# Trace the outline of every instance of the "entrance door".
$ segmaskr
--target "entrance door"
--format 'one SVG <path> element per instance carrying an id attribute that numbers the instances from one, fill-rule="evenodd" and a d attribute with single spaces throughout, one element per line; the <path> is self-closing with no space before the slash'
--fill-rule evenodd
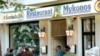
<path id="1" fill-rule="evenodd" d="M 85 56 L 85 51 L 90 49 L 91 48 L 95 46 L 95 17 L 85 17 L 83 18 L 82 19 L 82 55 Z"/>

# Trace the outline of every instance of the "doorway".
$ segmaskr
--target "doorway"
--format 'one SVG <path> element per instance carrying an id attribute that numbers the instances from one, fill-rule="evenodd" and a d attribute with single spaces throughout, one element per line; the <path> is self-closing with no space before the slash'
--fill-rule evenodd
<path id="1" fill-rule="evenodd" d="M 65 33 L 66 29 L 66 19 L 61 19 L 59 20 L 52 20 L 51 23 L 51 31 L 52 41 L 51 39 L 52 45 L 52 51 L 53 55 L 51 56 L 56 56 L 56 52 L 55 49 L 57 45 L 60 45 L 62 48 L 63 50 L 63 48 L 67 43 L 66 31 Z"/>
<path id="2" fill-rule="evenodd" d="M 95 17 L 93 16 L 89 17 L 83 17 L 82 20 L 82 56 L 85 56 L 85 51 L 88 50 L 96 45 L 95 40 Z"/>

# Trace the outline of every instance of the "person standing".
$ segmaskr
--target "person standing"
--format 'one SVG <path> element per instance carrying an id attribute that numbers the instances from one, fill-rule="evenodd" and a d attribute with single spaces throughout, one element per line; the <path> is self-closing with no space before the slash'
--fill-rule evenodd
<path id="1" fill-rule="evenodd" d="M 66 54 L 63 56 L 74 56 L 74 54 L 70 52 L 70 48 L 67 44 L 67 46 L 65 46 L 65 50 Z"/>
<path id="2" fill-rule="evenodd" d="M 57 46 L 56 49 L 56 56 L 63 56 L 65 54 L 63 50 L 62 51 L 61 46 Z"/>

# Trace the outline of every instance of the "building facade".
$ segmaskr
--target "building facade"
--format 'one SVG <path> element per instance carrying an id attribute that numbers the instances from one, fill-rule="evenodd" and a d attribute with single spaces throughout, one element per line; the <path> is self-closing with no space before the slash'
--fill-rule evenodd
<path id="1" fill-rule="evenodd" d="M 35 11 L 27 11 L 29 10 L 18 12 L 13 12 L 1 13 L 0 15 L 2 16 L 0 20 L 0 28 L 1 44 L 2 56 L 3 56 L 6 51 L 7 48 L 10 47 L 14 49 L 15 50 L 14 53 L 17 53 L 18 49 L 22 46 L 28 46 L 30 49 L 30 51 L 32 47 L 36 47 L 38 50 L 40 54 L 40 56 L 55 56 L 56 54 L 55 48 L 57 45 L 61 45 L 62 47 L 62 48 L 66 45 L 70 45 L 72 48 L 72 52 L 75 53 L 75 56 L 86 56 L 85 54 L 87 51 L 88 50 L 94 47 L 100 47 L 99 40 L 99 27 L 100 21 L 99 23 L 100 18 L 99 11 L 99 5 L 100 1 L 85 1 L 87 2 L 83 2 L 68 4 L 61 5 L 59 6 L 55 6 L 43 8 L 36 9 Z M 42 30 L 45 31 L 45 35 L 44 37 L 40 37 L 38 36 L 38 32 Z M 73 30 L 73 35 L 70 36 L 71 33 L 67 34 L 69 33 L 66 34 L 66 30 L 71 30 L 69 29 Z"/>

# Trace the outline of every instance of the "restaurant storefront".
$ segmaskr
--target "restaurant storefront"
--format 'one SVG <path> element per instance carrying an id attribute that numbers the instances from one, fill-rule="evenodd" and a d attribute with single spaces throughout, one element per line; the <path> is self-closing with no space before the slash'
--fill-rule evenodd
<path id="1" fill-rule="evenodd" d="M 88 50 L 94 47 L 100 47 L 99 40 L 99 31 L 100 33 L 99 27 L 100 29 L 99 23 L 100 25 L 99 18 L 100 17 L 99 13 L 94 9 L 98 7 L 96 3 L 100 2 L 98 1 L 85 1 L 87 2 L 82 2 L 76 3 L 66 4 L 58 6 L 54 6 L 50 7 L 39 8 L 33 11 L 26 11 L 28 10 L 19 13 L 15 12 L 1 13 L 2 17 L 1 16 L 2 21 L 0 21 L 1 22 L 0 29 L 2 29 L 0 33 L 1 37 L 1 41 L 2 55 L 5 53 L 7 48 L 10 47 L 14 49 L 16 51 L 13 53 L 17 53 L 18 49 L 21 47 L 26 45 L 27 46 L 31 49 L 33 47 L 37 47 L 40 56 L 55 56 L 56 54 L 55 48 L 57 45 L 61 45 L 62 47 L 62 48 L 66 45 L 70 45 L 72 49 L 71 48 L 72 53 L 73 53 L 77 56 L 86 56 L 85 54 L 87 51 Z M 38 33 L 43 31 L 44 33 L 45 31 L 45 36 L 38 36 Z M 70 33 L 69 30 L 72 30 Z"/>

